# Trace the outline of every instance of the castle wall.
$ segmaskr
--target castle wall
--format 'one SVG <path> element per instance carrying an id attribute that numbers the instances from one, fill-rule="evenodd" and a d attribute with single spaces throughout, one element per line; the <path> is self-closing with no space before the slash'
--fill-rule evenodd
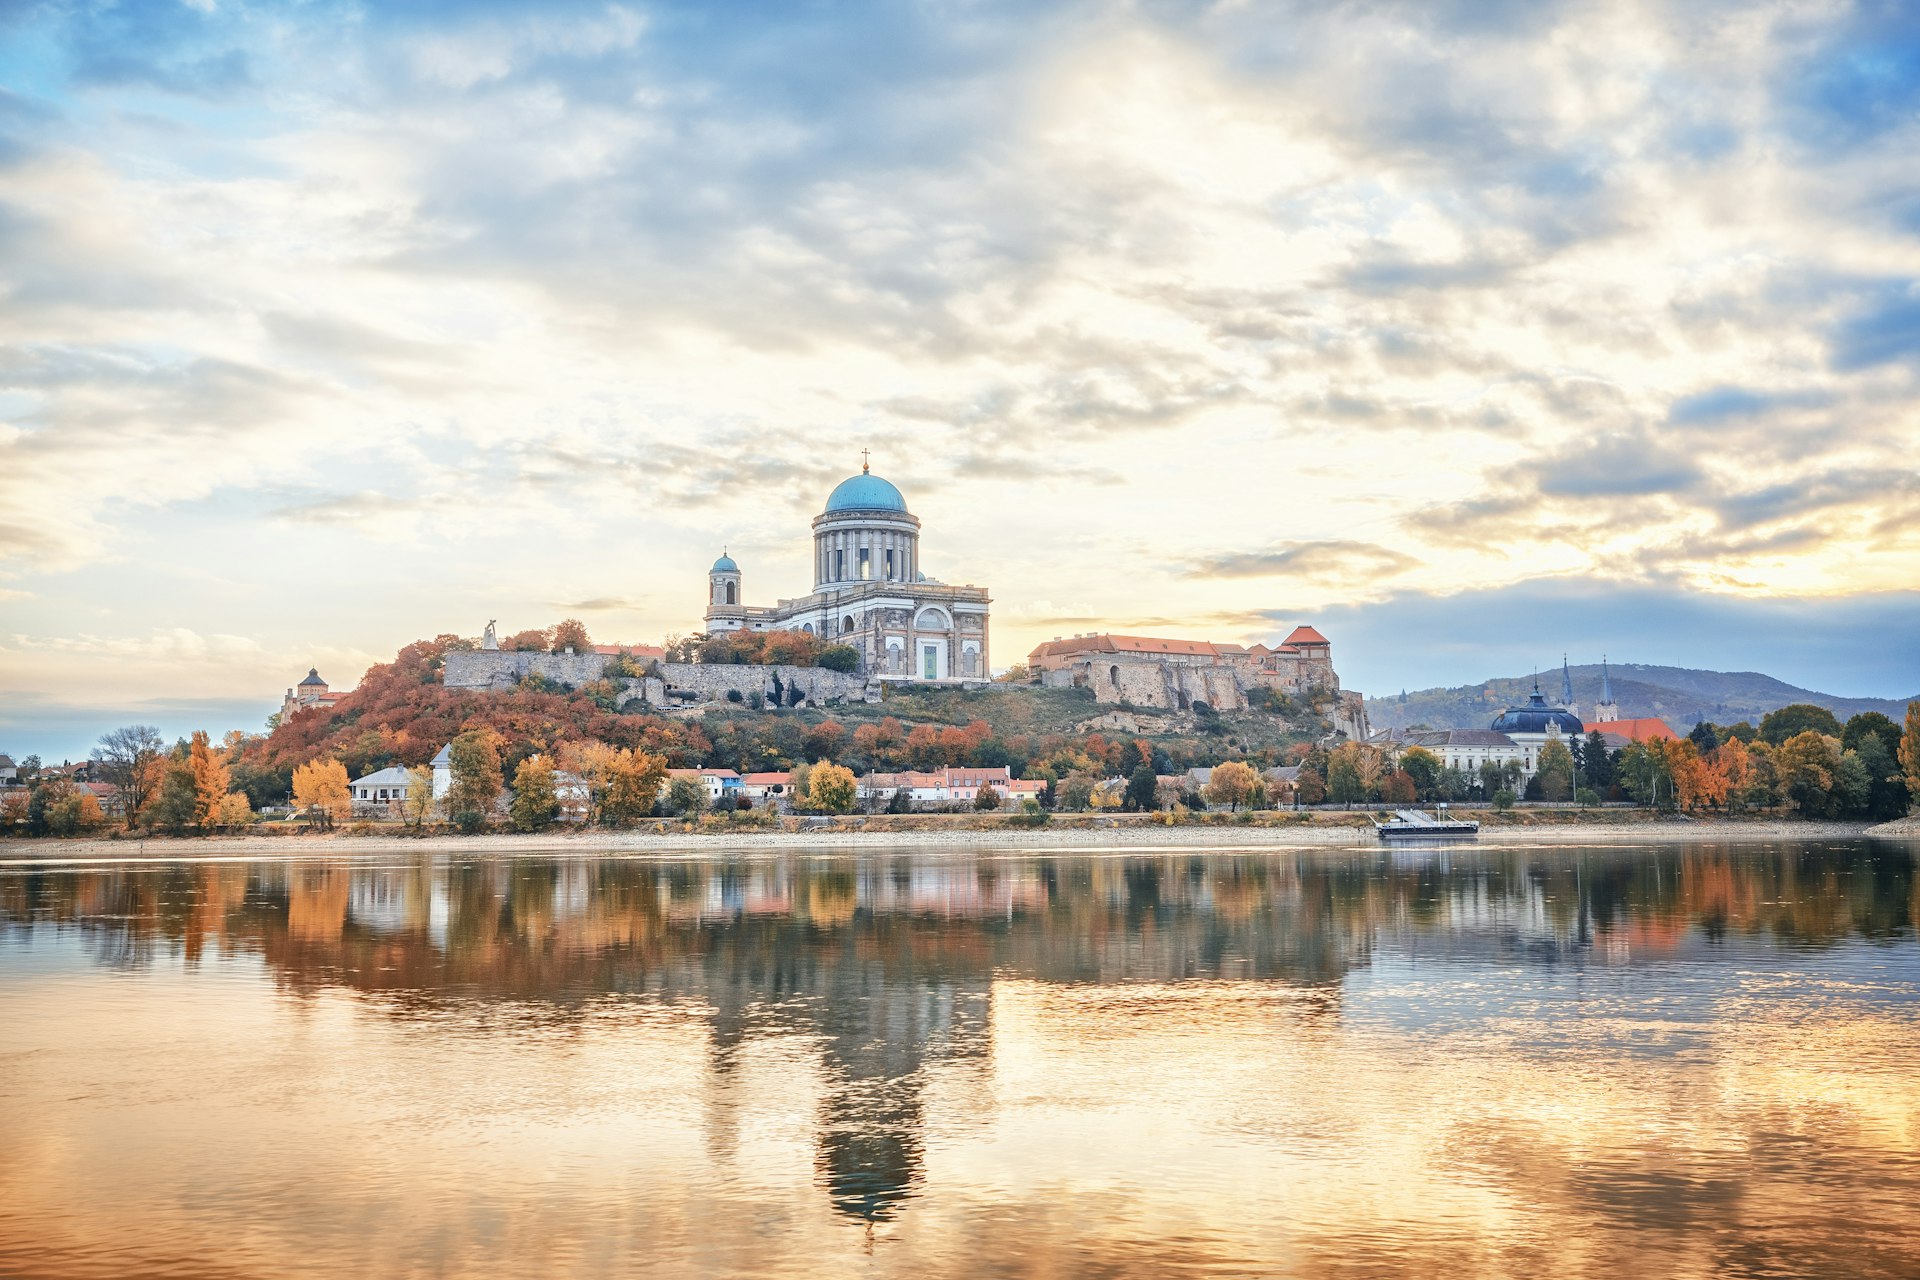
<path id="1" fill-rule="evenodd" d="M 844 701 L 863 701 L 867 697 L 868 679 L 865 675 L 843 673 L 821 668 L 781 666 L 662 663 L 660 667 L 662 679 L 638 682 L 640 696 L 657 706 L 682 706 L 691 702 L 725 701 L 729 692 L 738 692 L 743 700 L 758 692 L 770 704 L 774 695 L 773 681 L 777 675 L 784 692 L 798 686 L 812 705 Z M 677 693 L 698 695 L 692 699 L 673 696 Z"/>
<path id="2" fill-rule="evenodd" d="M 601 679 L 612 657 L 596 653 L 560 654 L 499 650 L 448 651 L 443 660 L 443 682 L 446 687 L 477 690 L 509 688 L 517 684 L 531 672 L 568 687 L 575 687 Z"/>

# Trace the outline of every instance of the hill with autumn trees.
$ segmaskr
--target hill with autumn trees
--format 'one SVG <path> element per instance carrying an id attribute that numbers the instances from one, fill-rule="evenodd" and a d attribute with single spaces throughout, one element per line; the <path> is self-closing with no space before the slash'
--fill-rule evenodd
<path id="1" fill-rule="evenodd" d="M 1090 769 L 1106 776 L 1127 774 L 1144 761 L 1163 773 L 1235 758 L 1270 764 L 1283 762 L 1288 747 L 1306 741 L 1314 729 L 1265 713 L 1205 719 L 1137 712 L 1138 733 L 1079 729 L 1104 711 L 1087 691 L 1004 686 L 977 692 L 919 689 L 890 692 L 887 703 L 773 712 L 721 704 L 694 715 L 662 715 L 636 701 L 616 710 L 612 681 L 562 691 L 536 682 L 497 692 L 447 688 L 441 681 L 445 653 L 472 642 L 447 634 L 405 646 L 392 661 L 369 668 L 358 687 L 330 707 L 296 710 L 263 735 L 238 740 L 229 755 L 235 781 L 259 805 L 285 798 L 294 768 L 317 759 L 338 759 L 353 778 L 384 767 L 424 765 L 460 732 L 482 726 L 498 733 L 507 772 L 530 755 L 555 753 L 567 742 L 598 742 L 660 754 L 671 767 L 733 768 L 743 773 L 784 769 L 797 761 L 834 760 L 858 771 L 1008 765 L 1019 777 L 1053 776 Z"/>

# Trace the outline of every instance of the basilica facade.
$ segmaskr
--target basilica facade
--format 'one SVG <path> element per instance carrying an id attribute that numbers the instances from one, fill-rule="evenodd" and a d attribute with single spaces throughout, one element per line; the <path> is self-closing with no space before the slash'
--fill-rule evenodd
<path id="1" fill-rule="evenodd" d="M 745 629 L 802 631 L 853 647 L 860 654 L 863 673 L 879 678 L 918 681 L 983 681 L 989 679 L 989 593 L 984 587 L 948 585 L 928 577 L 921 569 L 919 545 L 921 522 L 909 510 L 897 486 L 863 468 L 836 486 L 813 523 L 813 593 L 767 606 L 745 605 L 741 566 L 724 552 L 710 570 L 705 622 L 708 633 Z"/>

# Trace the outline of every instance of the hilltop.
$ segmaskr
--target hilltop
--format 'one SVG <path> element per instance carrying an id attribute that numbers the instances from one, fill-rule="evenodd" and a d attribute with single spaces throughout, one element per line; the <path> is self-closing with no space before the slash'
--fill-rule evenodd
<path id="1" fill-rule="evenodd" d="M 1801 688 L 1757 672 L 1729 672 L 1623 663 L 1609 667 L 1612 690 L 1622 718 L 1659 717 L 1682 734 L 1701 719 L 1723 724 L 1747 720 L 1757 723 L 1768 712 L 1793 703 L 1809 703 L 1830 709 L 1842 721 L 1862 712 L 1879 711 L 1898 722 L 1903 719 L 1908 699 L 1848 698 Z M 1534 675 L 1528 674 L 1451 688 L 1437 688 L 1367 699 L 1369 717 L 1375 729 L 1420 724 L 1438 728 L 1484 728 L 1501 710 L 1524 700 L 1533 688 Z M 1571 668 L 1577 712 L 1588 720 L 1600 696 L 1602 668 L 1597 664 Z M 1539 674 L 1540 689 L 1557 702 L 1561 689 L 1561 672 L 1556 669 Z"/>

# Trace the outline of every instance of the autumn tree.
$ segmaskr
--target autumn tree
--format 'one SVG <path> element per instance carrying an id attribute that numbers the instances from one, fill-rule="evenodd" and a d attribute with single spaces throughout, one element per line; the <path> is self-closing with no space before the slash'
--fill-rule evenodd
<path id="1" fill-rule="evenodd" d="M 821 762 L 813 767 L 809 778 L 808 807 L 818 811 L 839 814 L 849 813 L 854 809 L 857 795 L 856 781 L 851 771 L 844 767 L 828 762 Z"/>
<path id="2" fill-rule="evenodd" d="M 1332 752 L 1327 763 L 1327 791 L 1330 798 L 1337 803 L 1348 804 L 1367 800 L 1372 793 L 1370 773 L 1377 779 L 1378 767 L 1369 768 L 1365 750 L 1358 744 L 1349 742 L 1343 744 Z"/>
<path id="3" fill-rule="evenodd" d="M 1084 811 L 1090 807 L 1094 790 L 1100 779 L 1091 769 L 1076 769 L 1065 776 L 1059 783 L 1057 795 L 1057 807 L 1071 811 Z"/>
<path id="4" fill-rule="evenodd" d="M 1380 794 L 1383 801 L 1390 804 L 1403 805 L 1410 805 L 1416 802 L 1417 788 L 1414 778 L 1406 769 L 1400 768 L 1393 771 L 1382 781 Z"/>
<path id="5" fill-rule="evenodd" d="M 1203 793 L 1210 804 L 1227 804 L 1230 810 L 1235 810 L 1252 799 L 1261 782 L 1259 775 L 1245 763 L 1238 761 L 1228 761 L 1214 767 Z"/>
<path id="6" fill-rule="evenodd" d="M 437 806 L 437 800 L 433 792 L 434 771 L 428 766 L 416 766 L 408 769 L 408 783 L 400 804 L 400 812 L 404 825 L 418 831 L 433 814 Z"/>
<path id="7" fill-rule="evenodd" d="M 208 735 L 204 730 L 195 730 L 191 736 L 188 760 L 195 795 L 193 825 L 205 830 L 219 825 L 222 806 L 231 789 L 229 772 L 222 756 L 211 747 Z"/>
<path id="8" fill-rule="evenodd" d="M 449 818 L 464 831 L 477 832 L 487 825 L 502 788 L 502 766 L 499 735 L 489 728 L 479 727 L 461 732 L 450 744 L 451 785 L 446 799 Z"/>
<path id="9" fill-rule="evenodd" d="M 1897 758 L 1903 772 L 1908 792 L 1910 804 L 1920 805 L 1920 700 L 1908 704 L 1905 717 L 1904 731 L 1899 742 Z"/>
<path id="10" fill-rule="evenodd" d="M 550 649 L 550 633 L 544 629 L 530 629 L 519 632 L 499 642 L 502 651 L 544 652 Z"/>
<path id="11" fill-rule="evenodd" d="M 589 652 L 591 644 L 585 624 L 578 619 L 568 618 L 555 625 L 549 632 L 549 647 L 552 652 L 562 653 L 570 648 L 577 654 Z"/>
<path id="12" fill-rule="evenodd" d="M 515 771 L 512 798 L 509 811 L 512 824 L 516 831 L 531 832 L 542 830 L 554 821 L 560 811 L 553 763 L 548 757 L 536 755 L 523 760 Z"/>
<path id="13" fill-rule="evenodd" d="M 304 812 L 309 822 L 324 829 L 331 829 L 337 816 L 350 811 L 350 785 L 345 766 L 336 760 L 318 760 L 302 765 L 295 769 L 292 779 L 292 794 L 296 808 Z"/>
<path id="14" fill-rule="evenodd" d="M 188 751 L 184 746 L 179 745 L 162 761 L 157 785 L 143 815 L 151 825 L 178 834 L 196 823 L 198 815 L 198 797 Z"/>
<path id="15" fill-rule="evenodd" d="M 1781 794 L 1805 815 L 1818 816 L 1825 811 L 1833 785 L 1838 753 L 1834 748 L 1838 744 L 1819 732 L 1807 730 L 1794 735 L 1778 745 L 1772 758 Z"/>
<path id="16" fill-rule="evenodd" d="M 253 811 L 251 803 L 245 793 L 234 791 L 226 794 L 222 799 L 218 818 L 219 825 L 226 828 L 243 827 L 249 825 L 253 820 Z"/>
<path id="17" fill-rule="evenodd" d="M 159 780 L 164 743 L 155 727 L 148 725 L 131 725 L 113 730 L 102 736 L 92 753 L 95 779 L 115 786 L 120 792 L 125 823 L 129 828 L 133 827 Z"/>
<path id="18" fill-rule="evenodd" d="M 977 811 L 992 811 L 1000 809 L 1002 797 L 998 790 L 989 785 L 984 785 L 976 793 L 972 807 Z"/>
<path id="19" fill-rule="evenodd" d="M 607 771 L 605 797 L 602 809 L 602 820 L 613 825 L 624 825 L 652 813 L 667 775 L 664 757 L 639 750 L 624 749 L 618 752 Z"/>

